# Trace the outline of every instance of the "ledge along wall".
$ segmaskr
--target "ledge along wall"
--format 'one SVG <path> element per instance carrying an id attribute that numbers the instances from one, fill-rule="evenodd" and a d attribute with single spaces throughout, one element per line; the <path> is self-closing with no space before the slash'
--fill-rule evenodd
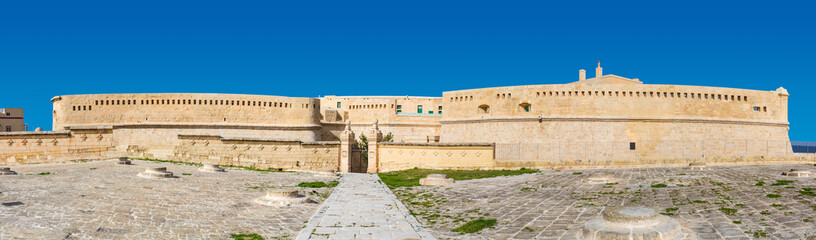
<path id="1" fill-rule="evenodd" d="M 248 138 L 228 138 L 210 135 L 179 135 L 178 138 L 182 141 L 181 145 L 175 147 L 173 151 L 173 159 L 187 162 L 217 164 L 227 166 L 240 166 L 264 169 L 301 170 L 339 170 L 340 142 L 303 142 L 296 140 L 264 139 Z"/>
<path id="2" fill-rule="evenodd" d="M 107 159 L 116 156 L 116 153 L 112 143 L 112 133 L 108 130 L 86 129 L 88 130 L 66 131 L 28 132 L 12 132 L 0 133 L 0 165 L 9 165 L 30 164 L 63 162 L 79 160 L 90 160 Z"/>
<path id="3" fill-rule="evenodd" d="M 443 97 L 447 111 L 443 116 L 441 142 L 450 143 L 470 141 L 481 142 L 496 142 L 496 159 L 505 166 L 549 166 L 643 164 L 678 164 L 693 161 L 738 162 L 759 162 L 793 157 L 788 135 L 787 108 L 788 93 L 783 89 L 772 91 L 759 91 L 710 87 L 628 84 L 600 84 L 594 85 L 574 83 L 572 84 L 505 87 L 444 92 Z"/>
<path id="4" fill-rule="evenodd" d="M 437 169 L 493 169 L 496 165 L 494 158 L 494 145 L 487 143 L 466 143 L 452 144 L 430 143 L 380 143 L 378 150 L 379 158 L 379 168 L 380 172 L 396 171 L 414 168 Z"/>

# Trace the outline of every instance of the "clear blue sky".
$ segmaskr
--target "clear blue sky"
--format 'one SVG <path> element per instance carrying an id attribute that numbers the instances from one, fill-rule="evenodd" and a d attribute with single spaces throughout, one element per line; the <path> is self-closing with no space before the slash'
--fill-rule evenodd
<path id="1" fill-rule="evenodd" d="M 51 96 L 72 94 L 182 92 L 237 93 L 313 97 L 320 95 L 395 95 L 440 96 L 443 91 L 497 86 L 564 83 L 577 80 L 577 69 L 586 68 L 592 76 L 595 62 L 601 60 L 606 73 L 641 79 L 648 84 L 702 85 L 765 90 L 773 90 L 783 85 L 790 93 L 791 140 L 816 141 L 814 119 L 816 68 L 816 6 L 805 1 L 748 1 L 730 2 L 708 1 L 654 1 L 632 2 L 610 1 L 556 1 L 569 3 L 546 3 L 542 1 L 368 1 L 257 1 L 176 1 L 98 1 L 3 1 L 0 8 L 0 107 L 24 107 L 30 128 L 51 129 Z"/>

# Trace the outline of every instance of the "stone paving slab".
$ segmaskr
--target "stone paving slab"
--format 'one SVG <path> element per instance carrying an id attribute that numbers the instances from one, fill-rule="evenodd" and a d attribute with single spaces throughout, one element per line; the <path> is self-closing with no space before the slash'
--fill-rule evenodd
<path id="1" fill-rule="evenodd" d="M 430 233 L 420 226 L 416 220 L 405 207 L 381 181 L 377 175 L 370 174 L 348 173 L 342 179 L 332 194 L 323 204 L 298 236 L 298 240 L 315 239 L 435 239 Z"/>
<path id="2" fill-rule="evenodd" d="M 251 199 L 264 195 L 267 188 L 292 187 L 301 182 L 321 181 L 326 182 L 338 179 L 337 177 L 318 177 L 308 173 L 288 172 L 284 173 L 274 172 L 270 173 L 229 168 L 223 173 L 198 172 L 196 166 L 133 160 L 134 165 L 117 165 L 115 160 L 78 163 L 33 165 L 12 167 L 20 175 L 0 177 L 0 239 L 225 239 L 236 233 L 257 233 L 267 238 L 293 239 L 320 204 L 312 204 L 282 207 L 272 207 L 255 204 Z M 147 167 L 165 167 L 178 177 L 171 179 L 145 179 L 136 176 Z M 321 195 L 328 195 L 330 189 L 301 189 L 301 193 L 313 199 L 322 200 Z M 314 190 L 318 194 L 310 194 Z"/>
<path id="3" fill-rule="evenodd" d="M 640 205 L 653 207 L 663 214 L 677 220 L 684 228 L 684 239 L 747 239 L 756 238 L 779 239 L 809 239 L 816 235 L 816 183 L 813 177 L 799 178 L 782 176 L 781 173 L 794 168 L 816 172 L 816 166 L 802 164 L 776 165 L 719 166 L 705 171 L 697 171 L 680 168 L 590 169 L 586 170 L 545 170 L 540 173 L 462 181 L 444 186 L 426 186 L 394 189 L 394 193 L 414 212 L 421 223 L 437 237 L 453 239 L 574 239 L 576 233 L 588 219 L 598 218 L 606 207 Z M 473 234 L 460 234 L 450 230 L 477 218 L 498 219 L 498 225 Z M 611 184 L 588 184 L 588 178 L 596 174 L 609 174 L 620 182 Z M 779 180 L 792 182 L 779 184 Z"/>

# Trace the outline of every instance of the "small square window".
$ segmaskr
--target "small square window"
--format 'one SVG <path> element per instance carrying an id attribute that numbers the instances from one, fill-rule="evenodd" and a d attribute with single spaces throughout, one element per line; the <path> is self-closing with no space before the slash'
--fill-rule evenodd
<path id="1" fill-rule="evenodd" d="M 629 147 L 630 150 L 636 150 L 636 143 L 634 142 L 630 142 Z"/>
<path id="2" fill-rule="evenodd" d="M 338 109 L 341 108 L 341 102 L 337 102 L 337 107 Z"/>

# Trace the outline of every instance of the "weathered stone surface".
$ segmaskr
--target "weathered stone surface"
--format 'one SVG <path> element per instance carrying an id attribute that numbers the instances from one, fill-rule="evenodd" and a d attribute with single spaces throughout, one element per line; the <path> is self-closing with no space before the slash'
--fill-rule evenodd
<path id="1" fill-rule="evenodd" d="M 11 177 L 4 176 L 0 181 L 0 239 L 128 239 L 230 239 L 230 234 L 245 233 L 256 233 L 268 239 L 293 239 L 317 209 L 318 204 L 304 204 L 287 207 L 270 207 L 252 203 L 252 198 L 265 194 L 268 188 L 294 188 L 299 182 L 330 181 L 338 178 L 316 177 L 309 173 L 293 172 L 263 172 L 235 169 L 219 174 L 199 174 L 195 166 L 132 160 L 138 168 L 113 164 L 112 161 L 98 161 L 82 163 L 42 164 L 12 167 L 20 175 Z M 170 181 L 146 181 L 136 175 L 147 167 L 167 167 L 182 178 Z M 300 189 L 313 200 L 322 201 L 334 188 Z M 50 175 L 37 175 L 42 172 L 50 172 Z"/>
<path id="2" fill-rule="evenodd" d="M 449 184 L 454 183 L 454 179 L 449 178 L 448 179 L 446 175 L 442 174 L 430 174 L 425 178 L 421 178 L 419 181 L 421 186 L 422 185 L 445 185 Z"/>
<path id="3" fill-rule="evenodd" d="M 406 208 L 380 180 L 376 174 L 349 173 L 344 175 L 334 192 L 318 210 L 298 236 L 297 240 L 316 239 L 436 239 L 427 230 L 422 227 Z"/>
<path id="4" fill-rule="evenodd" d="M 327 169 L 326 170 L 322 170 L 315 173 L 316 176 L 328 176 L 332 177 L 338 175 L 333 170 Z"/>
<path id="5" fill-rule="evenodd" d="M 811 221 L 816 221 L 816 212 L 811 210 L 816 204 L 811 197 L 802 194 L 807 189 L 816 188 L 816 181 L 812 178 L 792 178 L 778 175 L 793 168 L 815 170 L 811 164 L 775 165 L 714 166 L 708 171 L 689 171 L 685 167 L 558 170 L 544 170 L 540 173 L 514 176 L 458 181 L 453 185 L 440 187 L 426 186 L 393 189 L 395 193 L 415 215 L 420 222 L 440 239 L 575 239 L 587 221 L 601 217 L 606 208 L 636 205 L 653 207 L 657 213 L 675 219 L 682 227 L 683 239 L 751 239 L 755 231 L 773 238 L 782 233 L 795 235 L 794 240 L 816 235 L 816 229 Z M 472 234 L 461 234 L 450 230 L 478 218 L 497 220 L 497 226 Z M 609 174 L 619 179 L 617 184 L 587 184 L 585 179 L 596 174 Z"/>
<path id="6" fill-rule="evenodd" d="M 682 238 L 680 225 L 675 221 L 668 217 L 660 215 L 653 208 L 641 207 L 612 207 L 604 210 L 602 218 L 597 218 L 587 221 L 577 237 L 580 239 L 601 239 L 605 240 L 620 239 L 641 239 L 645 240 L 652 239 L 678 239 Z"/>
<path id="7" fill-rule="evenodd" d="M 605 184 L 616 183 L 618 182 L 616 178 L 610 174 L 592 174 L 594 175 L 590 175 L 587 179 L 587 183 L 592 184 Z"/>
<path id="8" fill-rule="evenodd" d="M 811 176 L 811 172 L 809 170 L 799 169 L 789 169 L 791 170 L 787 172 L 784 172 L 781 174 L 787 176 L 792 177 L 807 177 Z"/>

